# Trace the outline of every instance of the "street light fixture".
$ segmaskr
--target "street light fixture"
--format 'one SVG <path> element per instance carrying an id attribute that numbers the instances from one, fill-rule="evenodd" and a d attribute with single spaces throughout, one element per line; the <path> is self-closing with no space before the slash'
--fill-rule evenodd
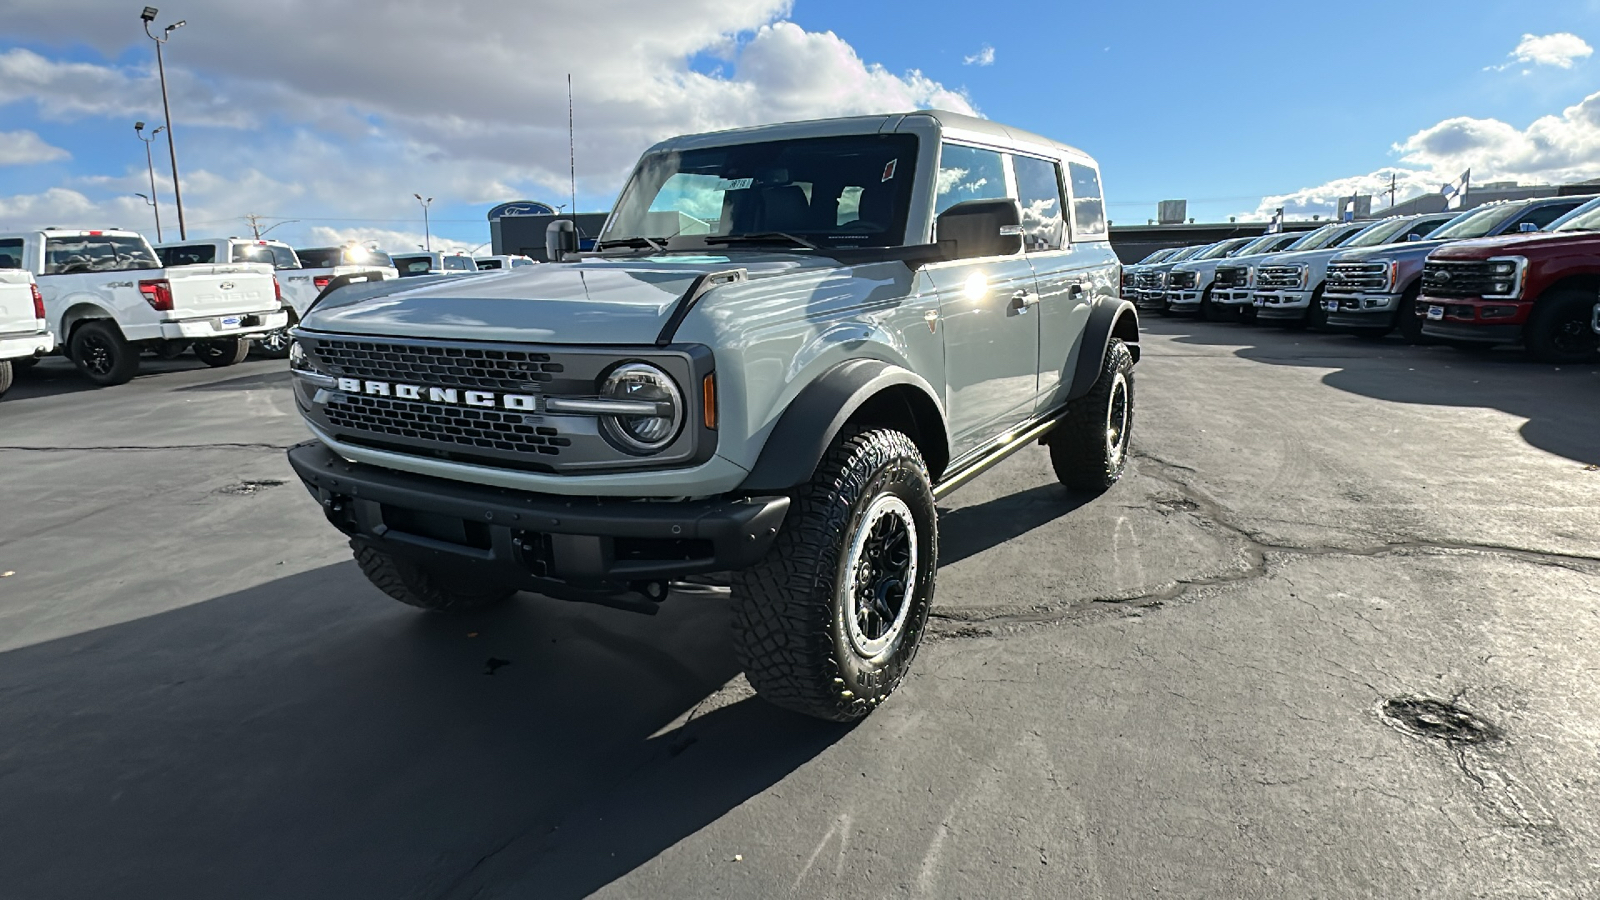
<path id="1" fill-rule="evenodd" d="M 158 197 L 153 169 L 153 155 L 151 149 L 151 144 L 162 131 L 166 130 L 165 126 L 160 126 L 153 130 L 148 138 L 144 134 L 145 122 L 139 121 L 134 124 L 136 135 L 146 147 L 147 155 L 147 166 L 151 188 L 151 194 L 145 199 L 154 208 L 155 220 L 158 242 L 163 240 L 159 214 Z M 141 193 L 137 196 L 146 196 Z"/>
<path id="2" fill-rule="evenodd" d="M 181 188 L 173 135 L 167 85 L 164 72 L 163 45 L 167 42 L 174 31 L 184 26 L 186 20 L 181 20 L 166 27 L 160 36 L 151 32 L 151 25 L 158 12 L 157 8 L 148 6 L 143 8 L 140 18 L 143 22 L 145 33 L 156 43 L 156 52 L 162 95 L 164 115 L 166 120 L 167 139 L 174 182 L 175 201 L 180 231 L 180 239 L 187 240 L 186 228 L 181 198 Z"/>
<path id="3" fill-rule="evenodd" d="M 430 197 L 425 200 L 418 194 L 414 192 L 414 197 L 418 200 L 422 207 L 424 213 L 425 227 L 425 250 L 431 252 L 431 232 L 429 224 L 429 207 L 434 198 Z"/>

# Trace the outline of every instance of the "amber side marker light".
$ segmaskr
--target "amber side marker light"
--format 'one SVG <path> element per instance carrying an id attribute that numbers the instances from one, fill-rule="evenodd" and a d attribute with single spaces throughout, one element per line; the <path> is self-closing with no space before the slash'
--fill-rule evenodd
<path id="1" fill-rule="evenodd" d="M 715 383 L 715 377 L 713 373 L 705 376 L 703 380 L 703 413 L 705 427 L 715 430 L 717 424 L 717 417 Z"/>

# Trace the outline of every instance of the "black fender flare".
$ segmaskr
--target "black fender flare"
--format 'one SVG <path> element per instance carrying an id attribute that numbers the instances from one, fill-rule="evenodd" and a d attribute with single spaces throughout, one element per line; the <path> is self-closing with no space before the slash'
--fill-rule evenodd
<path id="1" fill-rule="evenodd" d="M 949 436 L 939 395 L 926 380 L 905 368 L 879 360 L 862 358 L 840 362 L 807 385 L 782 414 L 769 435 L 753 468 L 739 489 L 746 493 L 784 493 L 808 482 L 831 445 L 850 419 L 875 397 L 897 388 L 921 393 L 923 399 L 915 401 L 910 413 L 922 434 L 910 436 L 923 448 L 932 478 L 936 479 L 948 458 Z M 930 415 L 937 417 L 937 424 L 927 421 Z"/>
<path id="2" fill-rule="evenodd" d="M 1138 313 L 1134 303 L 1118 298 L 1106 298 L 1094 304 L 1084 330 L 1067 400 L 1075 400 L 1087 394 L 1098 380 L 1112 338 L 1120 338 L 1127 344 L 1135 362 L 1139 360 L 1138 331 Z"/>

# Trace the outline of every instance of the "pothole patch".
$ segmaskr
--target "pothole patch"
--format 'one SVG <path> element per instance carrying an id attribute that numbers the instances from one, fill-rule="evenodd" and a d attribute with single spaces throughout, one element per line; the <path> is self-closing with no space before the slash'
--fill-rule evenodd
<path id="1" fill-rule="evenodd" d="M 1164 499 L 1156 501 L 1156 505 L 1170 511 L 1179 512 L 1194 512 L 1200 510 L 1200 505 L 1194 501 L 1186 498 L 1177 498 L 1175 499 Z"/>
<path id="2" fill-rule="evenodd" d="M 280 486 L 287 483 L 283 480 L 269 479 L 260 480 L 246 480 L 221 488 L 217 493 L 236 496 L 252 496 L 270 488 Z"/>
<path id="3" fill-rule="evenodd" d="M 1503 735 L 1500 729 L 1481 717 L 1452 702 L 1420 696 L 1402 696 L 1385 700 L 1379 712 L 1386 722 L 1403 731 L 1421 737 L 1463 744 L 1481 744 L 1500 739 Z"/>

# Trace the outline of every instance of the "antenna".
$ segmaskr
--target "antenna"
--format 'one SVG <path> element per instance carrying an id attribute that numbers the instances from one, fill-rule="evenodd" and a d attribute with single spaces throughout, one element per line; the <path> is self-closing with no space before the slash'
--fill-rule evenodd
<path id="1" fill-rule="evenodd" d="M 569 106 L 569 179 L 571 195 L 571 209 L 572 220 L 576 229 L 575 147 L 573 120 L 573 107 L 572 78 L 568 72 L 567 79 Z"/>

